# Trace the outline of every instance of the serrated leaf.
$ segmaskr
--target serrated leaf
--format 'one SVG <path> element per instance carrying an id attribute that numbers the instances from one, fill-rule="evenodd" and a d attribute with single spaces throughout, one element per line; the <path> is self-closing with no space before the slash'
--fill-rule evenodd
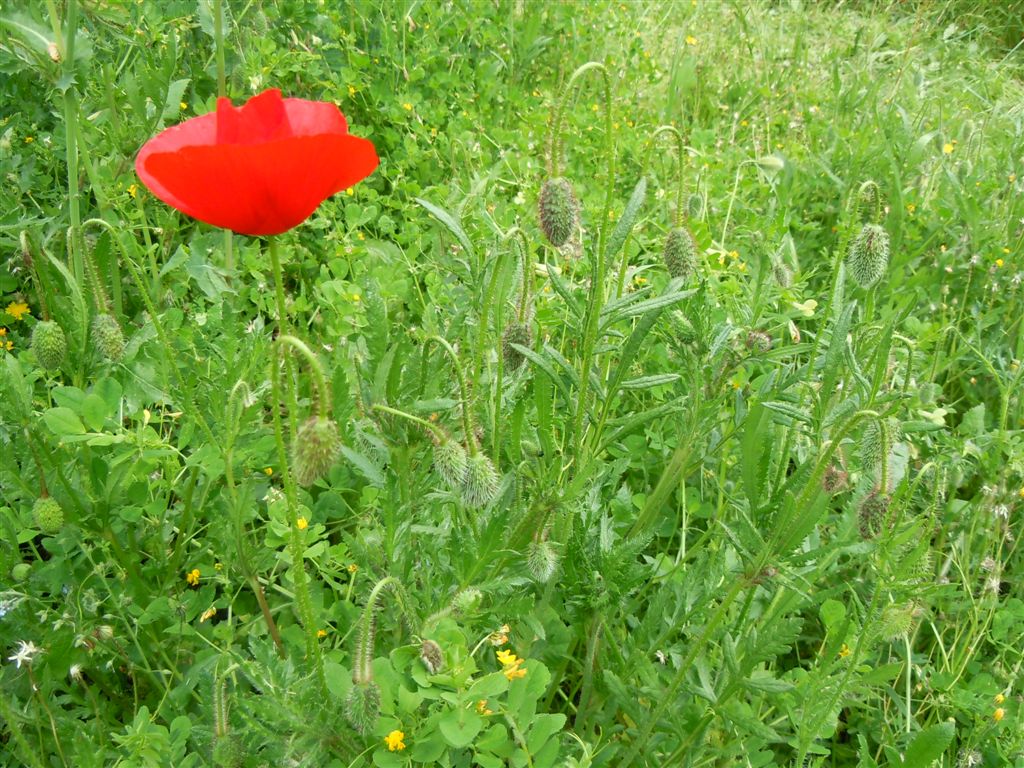
<path id="1" fill-rule="evenodd" d="M 422 206 L 443 224 L 456 238 L 470 257 L 474 257 L 474 250 L 471 241 L 459 222 L 447 211 L 421 198 L 414 198 L 414 200 Z"/>
<path id="2" fill-rule="evenodd" d="M 607 265 L 609 259 L 615 256 L 624 245 L 632 229 L 645 197 L 647 184 L 646 178 L 642 175 L 634 189 L 623 213 L 610 236 L 606 245 L 604 257 Z"/>

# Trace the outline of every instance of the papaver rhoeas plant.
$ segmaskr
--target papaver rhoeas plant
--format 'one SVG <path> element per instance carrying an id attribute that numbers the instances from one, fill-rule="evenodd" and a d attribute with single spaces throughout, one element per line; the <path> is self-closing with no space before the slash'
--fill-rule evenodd
<path id="1" fill-rule="evenodd" d="M 301 224 L 327 198 L 367 177 L 379 164 L 372 142 L 349 134 L 345 117 L 335 104 L 282 97 L 280 90 L 271 89 L 249 99 L 243 106 L 235 108 L 226 97 L 218 99 L 216 111 L 166 129 L 144 145 L 136 158 L 136 173 L 153 194 L 167 204 L 199 220 L 246 235 L 259 236 L 279 234 Z"/>

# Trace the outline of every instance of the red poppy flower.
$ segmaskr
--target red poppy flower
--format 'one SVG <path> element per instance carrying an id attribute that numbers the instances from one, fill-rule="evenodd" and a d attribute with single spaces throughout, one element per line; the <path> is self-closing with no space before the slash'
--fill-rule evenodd
<path id="1" fill-rule="evenodd" d="M 379 161 L 371 141 L 349 134 L 345 118 L 335 104 L 283 97 L 278 89 L 270 89 L 250 99 L 240 108 L 233 107 L 227 98 L 218 99 L 216 111 L 188 120 L 162 132 L 142 146 L 135 163 L 138 176 L 157 198 L 196 219 L 246 235 L 261 236 L 281 233 L 300 224 L 328 197 L 356 183 L 374 171 Z"/>

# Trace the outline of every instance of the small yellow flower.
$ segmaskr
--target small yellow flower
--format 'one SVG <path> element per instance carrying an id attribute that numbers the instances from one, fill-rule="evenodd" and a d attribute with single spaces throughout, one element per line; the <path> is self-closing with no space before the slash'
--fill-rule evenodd
<path id="1" fill-rule="evenodd" d="M 997 258 L 995 261 L 995 267 L 1000 268 L 1004 266 L 1004 260 L 1001 258 Z"/>
<path id="2" fill-rule="evenodd" d="M 493 714 L 493 711 L 487 707 L 487 699 L 479 699 L 476 705 L 476 710 L 478 714 L 485 716 Z"/>
<path id="3" fill-rule="evenodd" d="M 355 563 L 351 563 L 347 566 L 347 570 L 349 573 L 354 575 L 359 570 L 359 566 Z"/>
<path id="4" fill-rule="evenodd" d="M 497 652 L 496 653 L 497 660 L 504 666 L 515 665 L 519 663 L 519 660 L 516 655 L 509 650 L 505 649 Z"/>
<path id="5" fill-rule="evenodd" d="M 217 613 L 217 608 L 214 606 L 212 606 L 202 613 L 200 617 L 200 624 L 211 618 Z"/>
<path id="6" fill-rule="evenodd" d="M 747 127 L 749 126 L 749 122 L 746 120 L 741 120 L 740 123 L 741 127 Z"/>
<path id="7" fill-rule="evenodd" d="M 1005 717 L 1005 710 L 1000 707 L 995 709 L 993 713 L 993 720 L 998 723 Z"/>
<path id="8" fill-rule="evenodd" d="M 402 104 L 403 108 L 407 111 L 412 111 L 413 107 L 414 106 L 410 103 L 406 102 Z"/>
<path id="9" fill-rule="evenodd" d="M 273 472 L 273 471 L 272 467 L 266 467 L 263 471 L 264 474 L 268 476 L 272 476 Z"/>
<path id="10" fill-rule="evenodd" d="M 1023 499 L 1024 499 L 1024 488 L 1021 488 L 1018 492 L 1018 496 Z"/>
<path id="11" fill-rule="evenodd" d="M 180 102 L 179 106 L 182 111 L 188 110 L 188 106 L 187 102 L 181 101 L 183 102 Z"/>
<path id="12" fill-rule="evenodd" d="M 5 327 L 0 327 L 0 337 L 6 336 L 8 331 L 9 330 Z"/>
<path id="13" fill-rule="evenodd" d="M 306 530 L 309 526 L 307 519 L 303 517 L 299 517 L 296 522 L 296 525 L 299 530 Z"/>
<path id="14" fill-rule="evenodd" d="M 804 317 L 812 317 L 818 304 L 816 300 L 810 299 L 806 301 L 798 303 L 793 301 L 792 306 L 798 310 Z"/>
<path id="15" fill-rule="evenodd" d="M 365 236 L 362 231 L 358 231 L 360 232 L 357 232 L 357 237 L 360 241 L 365 240 Z"/>
<path id="16" fill-rule="evenodd" d="M 1001 705 L 1005 701 L 1005 697 L 1003 693 L 998 693 L 994 698 L 994 700 L 997 705 Z"/>
<path id="17" fill-rule="evenodd" d="M 527 670 L 522 668 L 517 663 L 517 665 L 506 667 L 503 671 L 503 673 L 509 681 L 525 677 Z"/>
<path id="18" fill-rule="evenodd" d="M 186 574 L 186 581 L 189 585 L 194 587 L 199 584 L 201 574 L 199 569 L 195 568 Z"/>
<path id="19" fill-rule="evenodd" d="M 223 570 L 223 564 L 219 562 L 216 562 L 214 566 L 216 571 L 218 571 L 218 572 Z"/>
<path id="20" fill-rule="evenodd" d="M 1016 174 L 1012 173 L 1008 175 L 1008 180 L 1011 184 L 1015 182 L 1017 178 Z"/>
<path id="21" fill-rule="evenodd" d="M 852 652 L 846 643 L 843 643 L 839 652 L 838 653 L 839 658 L 845 658 L 849 656 Z"/>
<path id="22" fill-rule="evenodd" d="M 942 148 L 943 154 L 949 155 L 953 153 L 954 149 L 954 144 L 946 142 Z"/>
<path id="23" fill-rule="evenodd" d="M 510 631 L 509 625 L 505 624 L 498 630 L 491 633 L 488 637 L 488 641 L 495 647 L 508 643 L 508 635 Z"/>
<path id="24" fill-rule="evenodd" d="M 1006 247 L 1004 247 L 1003 246 L 1002 251 L 1005 254 L 1009 254 L 1010 252 L 1010 248 Z"/>
<path id="25" fill-rule="evenodd" d="M 328 633 L 325 629 L 319 629 L 317 632 L 317 637 L 322 639 L 322 638 L 326 637 Z"/>
<path id="26" fill-rule="evenodd" d="M 30 314 L 28 305 L 23 302 L 12 302 L 6 307 L 5 311 L 8 315 L 12 316 L 16 321 L 20 321 L 25 314 Z"/>
<path id="27" fill-rule="evenodd" d="M 690 46 L 696 46 L 698 43 L 698 39 L 691 35 L 687 35 L 685 39 L 686 44 Z"/>
<path id="28" fill-rule="evenodd" d="M 34 137 L 30 136 L 26 136 L 28 137 L 25 137 L 24 142 L 26 144 L 30 144 L 34 142 Z"/>
<path id="29" fill-rule="evenodd" d="M 135 199 L 137 195 L 138 189 L 138 184 L 133 183 L 128 187 L 127 191 L 131 198 Z"/>
<path id="30" fill-rule="evenodd" d="M 406 745 L 404 741 L 405 735 L 401 730 L 393 730 L 384 739 L 386 745 L 389 751 L 400 751 L 405 749 Z"/>
<path id="31" fill-rule="evenodd" d="M 13 342 L 9 340 L 7 340 L 7 341 L 3 343 L 3 349 L 8 352 L 12 350 L 13 348 Z"/>
<path id="32" fill-rule="evenodd" d="M 907 204 L 906 209 L 908 213 L 913 214 L 916 210 L 916 204 L 912 203 L 908 203 L 910 204 Z"/>
<path id="33" fill-rule="evenodd" d="M 355 96 L 356 92 L 356 90 L 354 86 L 350 85 L 348 87 L 348 95 L 351 97 Z"/>
<path id="34" fill-rule="evenodd" d="M 350 197 L 354 195 L 354 190 L 350 187 L 345 190 L 346 195 Z"/>
<path id="35" fill-rule="evenodd" d="M 745 262 L 739 262 L 737 265 L 738 270 L 742 272 L 745 272 L 747 268 Z"/>

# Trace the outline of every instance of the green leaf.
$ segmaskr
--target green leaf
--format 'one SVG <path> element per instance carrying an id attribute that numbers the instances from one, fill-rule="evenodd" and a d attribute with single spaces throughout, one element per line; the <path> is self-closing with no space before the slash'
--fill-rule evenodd
<path id="1" fill-rule="evenodd" d="M 562 714 L 542 714 L 535 716 L 526 740 L 528 749 L 532 754 L 540 751 L 551 736 L 558 732 L 565 726 L 566 716 Z"/>
<path id="2" fill-rule="evenodd" d="M 955 727 L 953 723 L 944 722 L 929 727 L 921 731 L 913 740 L 904 755 L 903 764 L 904 768 L 928 768 L 943 755 L 947 747 L 952 741 L 955 734 Z"/>
<path id="3" fill-rule="evenodd" d="M 442 223 L 456 238 L 465 250 L 468 256 L 475 258 L 474 251 L 471 241 L 459 222 L 449 213 L 445 210 L 421 198 L 414 198 L 416 202 L 422 206 Z"/>
<path id="4" fill-rule="evenodd" d="M 386 485 L 384 476 L 378 468 L 367 458 L 362 454 L 357 452 L 346 446 L 341 446 L 341 452 L 346 459 L 353 464 L 358 471 L 375 487 L 382 488 Z"/>
<path id="5" fill-rule="evenodd" d="M 831 630 L 839 625 L 845 619 L 847 611 L 845 605 L 833 599 L 827 599 L 822 604 L 819 611 L 822 621 L 827 630 Z"/>
<path id="6" fill-rule="evenodd" d="M 108 410 L 106 402 L 101 397 L 94 393 L 90 393 L 86 397 L 82 404 L 80 412 L 85 423 L 92 431 L 97 432 L 102 431 Z"/>
<path id="7" fill-rule="evenodd" d="M 460 708 L 445 713 L 439 721 L 439 727 L 442 734 L 450 746 L 461 749 L 469 746 L 480 731 L 484 724 L 482 718 L 470 709 Z"/>
<path id="8" fill-rule="evenodd" d="M 606 261 L 615 256 L 624 245 L 632 229 L 645 197 L 647 184 L 646 178 L 642 175 L 635 187 L 623 213 L 610 236 L 606 245 L 604 257 Z"/>
<path id="9" fill-rule="evenodd" d="M 86 433 L 86 429 L 75 412 L 66 407 L 58 406 L 43 413 L 42 417 L 48 428 L 56 435 L 81 435 Z"/>

